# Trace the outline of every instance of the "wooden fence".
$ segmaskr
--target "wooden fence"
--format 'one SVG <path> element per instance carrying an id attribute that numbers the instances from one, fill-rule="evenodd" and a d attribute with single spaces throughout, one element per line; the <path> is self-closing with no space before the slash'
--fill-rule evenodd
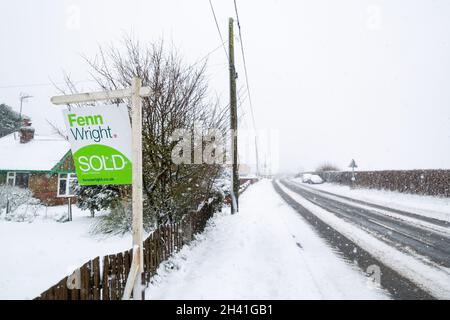
<path id="1" fill-rule="evenodd" d="M 36 300 L 118 300 L 122 297 L 130 268 L 132 256 L 132 249 L 116 254 L 105 256 L 101 259 L 98 257 L 89 261 L 75 271 L 73 275 L 65 277 L 55 285 L 41 294 Z M 205 204 L 199 212 L 193 212 L 187 215 L 179 222 L 167 225 L 161 226 L 154 231 L 143 243 L 144 259 L 144 271 L 142 275 L 142 280 L 143 284 L 149 283 L 151 277 L 156 274 L 156 271 L 161 262 L 167 259 L 184 245 L 193 240 L 194 235 L 203 231 L 208 220 L 213 216 L 217 203 Z"/>

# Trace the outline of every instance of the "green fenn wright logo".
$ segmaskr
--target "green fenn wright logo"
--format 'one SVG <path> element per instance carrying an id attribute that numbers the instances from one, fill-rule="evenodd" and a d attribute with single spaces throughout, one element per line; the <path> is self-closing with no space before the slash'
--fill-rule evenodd
<path id="1" fill-rule="evenodd" d="M 74 160 L 77 171 L 78 180 L 84 185 L 96 185 L 100 183 L 117 184 L 131 184 L 132 168 L 132 163 L 127 157 L 115 149 L 108 146 L 98 144 L 96 145 L 88 145 L 78 150 L 74 155 Z"/>
<path id="2" fill-rule="evenodd" d="M 75 140 L 92 140 L 97 143 L 104 139 L 112 139 L 113 137 L 110 126 L 105 127 L 107 128 L 101 127 L 104 123 L 102 115 L 98 115 L 78 116 L 74 113 L 70 113 L 72 114 L 68 114 L 68 120 L 71 132 Z M 91 128 L 90 126 L 97 126 L 99 127 Z M 75 124 L 79 127 L 73 128 Z"/>

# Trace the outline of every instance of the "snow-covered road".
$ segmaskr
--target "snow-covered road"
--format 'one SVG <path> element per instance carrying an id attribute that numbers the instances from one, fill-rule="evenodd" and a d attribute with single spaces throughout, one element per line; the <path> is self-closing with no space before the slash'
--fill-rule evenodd
<path id="1" fill-rule="evenodd" d="M 404 211 L 396 211 L 387 207 L 381 207 L 368 203 L 355 202 L 352 198 L 344 198 L 311 188 L 304 187 L 304 184 L 294 184 L 288 181 L 282 181 L 284 185 L 293 191 L 314 204 L 325 209 L 340 218 L 356 225 L 365 230 L 369 231 L 377 237 L 384 239 L 389 243 L 393 243 L 400 249 L 404 249 L 409 253 L 414 252 L 418 255 L 423 256 L 425 261 L 432 261 L 440 266 L 450 268 L 450 231 L 449 222 L 427 217 Z"/>
<path id="2" fill-rule="evenodd" d="M 265 180 L 249 187 L 240 199 L 240 213 L 232 216 L 227 212 L 223 212 L 214 217 L 205 232 L 189 246 L 185 247 L 166 263 L 160 267 L 146 293 L 147 298 L 152 299 L 385 299 L 389 298 L 387 292 L 379 288 L 356 267 L 345 261 L 320 238 L 304 219 L 286 204 L 274 190 L 270 181 Z"/>
<path id="3" fill-rule="evenodd" d="M 303 186 L 331 193 L 337 195 L 359 200 L 399 210 L 411 212 L 420 215 L 420 216 L 450 222 L 450 198 L 429 196 L 403 193 L 394 191 L 360 188 L 351 189 L 349 186 L 328 183 L 323 184 L 309 185 L 302 184 Z M 301 183 L 301 179 L 297 178 L 291 180 L 294 182 Z"/>
<path id="4" fill-rule="evenodd" d="M 432 230 L 432 222 L 423 223 L 422 219 L 436 219 L 427 216 L 420 217 L 405 216 L 406 212 L 396 214 L 395 219 L 392 212 L 384 212 L 389 208 L 380 209 L 371 205 L 355 203 L 349 200 L 342 200 L 335 196 L 313 192 L 305 193 L 301 190 L 312 190 L 303 186 L 296 185 L 286 181 L 277 184 L 286 201 L 291 202 L 296 206 L 300 206 L 307 215 L 314 217 L 316 225 L 321 224 L 321 233 L 324 233 L 324 229 L 331 230 L 348 240 L 348 246 L 358 246 L 360 251 L 364 251 L 370 255 L 372 260 L 382 268 L 384 287 L 389 288 L 398 299 L 426 299 L 433 298 L 448 299 L 450 295 L 449 269 L 443 265 L 448 257 L 448 247 L 445 246 L 448 241 L 448 230 L 434 225 Z M 437 244 L 430 243 L 424 244 L 421 252 L 427 256 L 420 255 L 410 243 L 402 241 L 406 239 L 414 239 L 419 247 L 421 241 L 428 242 L 427 237 L 431 237 Z M 405 230 L 405 226 L 409 226 L 418 234 L 408 234 Z M 436 259 L 436 253 L 444 260 L 439 263 L 434 262 L 430 259 Z M 340 245 L 340 251 L 348 253 L 347 247 Z M 390 229 L 385 230 L 386 224 L 390 222 Z M 410 236 L 404 239 L 401 235 Z M 373 231 L 379 226 L 378 232 Z M 370 228 L 375 223 L 375 229 Z M 380 223 L 378 219 L 385 221 Z M 362 223 L 364 219 L 367 224 Z M 337 243 L 342 244 L 342 240 Z"/>

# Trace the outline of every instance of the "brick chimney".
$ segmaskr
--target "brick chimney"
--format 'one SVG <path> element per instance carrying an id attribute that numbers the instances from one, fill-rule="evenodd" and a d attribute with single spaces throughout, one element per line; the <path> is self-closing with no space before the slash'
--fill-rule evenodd
<path id="1" fill-rule="evenodd" d="M 30 127 L 31 125 L 31 120 L 29 118 L 25 117 L 21 120 L 23 121 L 22 125 L 25 127 Z"/>
<path id="2" fill-rule="evenodd" d="M 31 123 L 30 122 L 28 126 L 21 127 L 19 131 L 20 133 L 20 143 L 24 144 L 29 142 L 34 139 L 34 137 L 35 129 L 29 125 L 31 125 Z"/>

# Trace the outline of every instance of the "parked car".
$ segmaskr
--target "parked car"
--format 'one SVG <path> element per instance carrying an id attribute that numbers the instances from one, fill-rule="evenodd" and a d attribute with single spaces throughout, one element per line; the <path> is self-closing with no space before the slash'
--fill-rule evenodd
<path id="1" fill-rule="evenodd" d="M 320 184 L 324 182 L 322 178 L 320 176 L 312 174 L 303 174 L 302 177 L 302 181 L 303 183 L 312 184 Z"/>

